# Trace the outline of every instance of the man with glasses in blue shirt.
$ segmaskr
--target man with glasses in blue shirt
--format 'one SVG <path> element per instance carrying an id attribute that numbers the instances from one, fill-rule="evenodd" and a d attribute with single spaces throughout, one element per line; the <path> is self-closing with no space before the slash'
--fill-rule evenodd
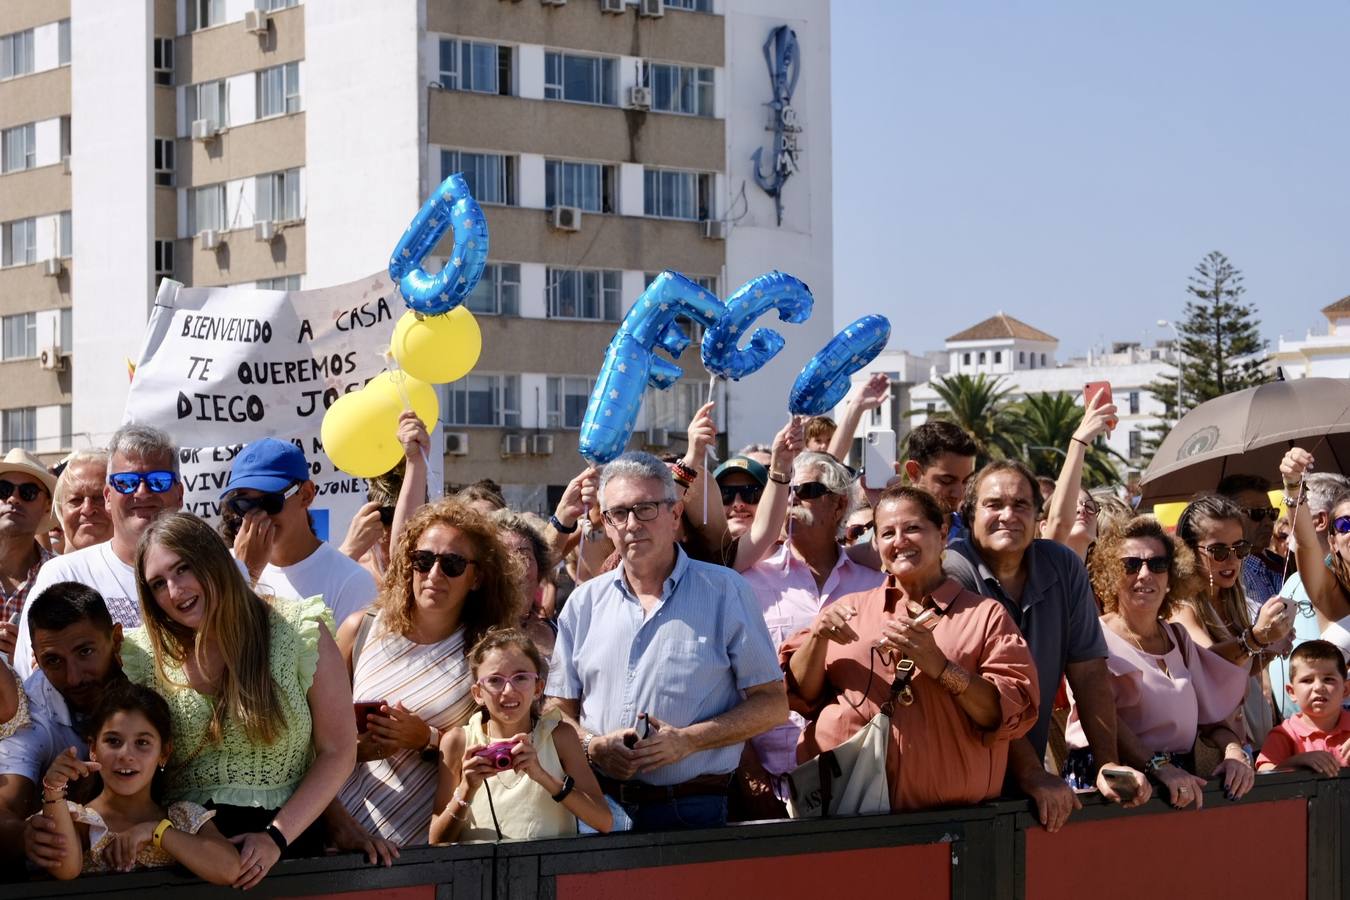
<path id="1" fill-rule="evenodd" d="M 599 495 L 607 532 L 623 558 L 618 568 L 587 581 L 572 594 L 560 617 L 557 643 L 550 667 L 547 695 L 578 727 L 589 763 L 597 770 L 603 791 L 639 831 L 718 826 L 726 822 L 727 790 L 746 740 L 786 721 L 788 712 L 783 675 L 750 586 L 731 569 L 690 560 L 674 540 L 682 510 L 669 469 L 651 454 L 632 452 L 608 463 L 601 476 Z"/>
<path id="2" fill-rule="evenodd" d="M 50 585 L 71 580 L 97 590 L 103 598 L 113 622 L 127 628 L 141 625 L 134 566 L 136 550 L 140 537 L 156 518 L 181 508 L 183 491 L 179 476 L 178 450 L 167 433 L 147 425 L 127 424 L 114 433 L 109 445 L 108 477 L 104 489 L 105 502 L 114 528 L 111 540 L 53 558 L 41 567 L 29 591 L 35 598 Z M 13 662 L 15 670 L 23 677 L 34 671 L 26 609 L 19 628 Z"/>

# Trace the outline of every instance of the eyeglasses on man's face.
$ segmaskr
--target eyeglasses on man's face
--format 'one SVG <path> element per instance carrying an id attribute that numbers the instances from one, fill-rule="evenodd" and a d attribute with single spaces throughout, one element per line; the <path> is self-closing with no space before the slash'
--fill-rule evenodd
<path id="1" fill-rule="evenodd" d="M 129 495 L 136 493 L 141 483 L 145 484 L 149 491 L 153 493 L 166 493 L 177 483 L 178 478 L 174 472 L 167 470 L 156 470 L 147 472 L 121 472 L 110 474 L 107 481 L 118 494 Z"/>
<path id="2" fill-rule="evenodd" d="M 627 524 L 630 514 L 640 522 L 648 522 L 656 519 L 662 507 L 674 501 L 663 500 L 661 501 L 646 501 L 637 503 L 629 507 L 617 506 L 602 510 L 602 515 L 607 523 L 616 528 L 621 527 Z"/>

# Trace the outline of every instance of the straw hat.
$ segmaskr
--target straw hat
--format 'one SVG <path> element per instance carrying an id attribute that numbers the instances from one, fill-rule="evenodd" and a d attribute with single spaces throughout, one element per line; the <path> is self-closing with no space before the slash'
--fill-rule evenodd
<path id="1" fill-rule="evenodd" d="M 56 479 L 36 457 L 27 451 L 20 448 L 12 448 L 0 460 L 0 478 L 9 473 L 18 473 L 30 476 L 40 482 L 44 487 L 50 500 L 55 491 Z M 57 525 L 53 509 L 44 522 L 39 525 L 38 533 L 44 533 Z"/>

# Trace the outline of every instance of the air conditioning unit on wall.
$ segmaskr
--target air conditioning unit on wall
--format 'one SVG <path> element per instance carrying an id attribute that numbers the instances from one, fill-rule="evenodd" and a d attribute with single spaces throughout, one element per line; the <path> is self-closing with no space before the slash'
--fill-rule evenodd
<path id="1" fill-rule="evenodd" d="M 444 437 L 445 453 L 449 455 L 460 456 L 467 455 L 469 450 L 469 437 L 467 432 L 445 432 Z"/>
<path id="2" fill-rule="evenodd" d="M 554 230 L 576 232 L 580 230 L 581 226 L 582 212 L 580 208 L 565 206 L 557 206 L 551 209 L 551 226 Z"/>
<path id="3" fill-rule="evenodd" d="M 270 22 L 270 18 L 264 11 L 255 9 L 245 11 L 243 21 L 244 27 L 247 32 L 259 35 L 265 35 L 268 30 Z"/>

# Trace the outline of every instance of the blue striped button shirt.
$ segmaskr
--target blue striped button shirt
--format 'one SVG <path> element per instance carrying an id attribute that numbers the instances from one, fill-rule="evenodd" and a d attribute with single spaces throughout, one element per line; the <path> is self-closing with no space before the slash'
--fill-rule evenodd
<path id="1" fill-rule="evenodd" d="M 678 547 L 674 569 L 664 583 L 660 600 L 648 615 L 623 578 L 623 566 L 587 581 L 570 596 L 562 612 L 548 680 L 547 695 L 580 701 L 580 723 L 586 730 L 601 734 L 636 726 L 638 713 L 647 712 L 664 723 L 681 727 L 711 719 L 738 705 L 748 687 L 781 680 L 783 674 L 754 594 L 745 580 L 732 569 L 691 560 Z M 641 774 L 637 779 L 655 785 L 676 785 L 701 775 L 730 773 L 738 766 L 743 744 L 694 753 L 677 763 Z"/>

